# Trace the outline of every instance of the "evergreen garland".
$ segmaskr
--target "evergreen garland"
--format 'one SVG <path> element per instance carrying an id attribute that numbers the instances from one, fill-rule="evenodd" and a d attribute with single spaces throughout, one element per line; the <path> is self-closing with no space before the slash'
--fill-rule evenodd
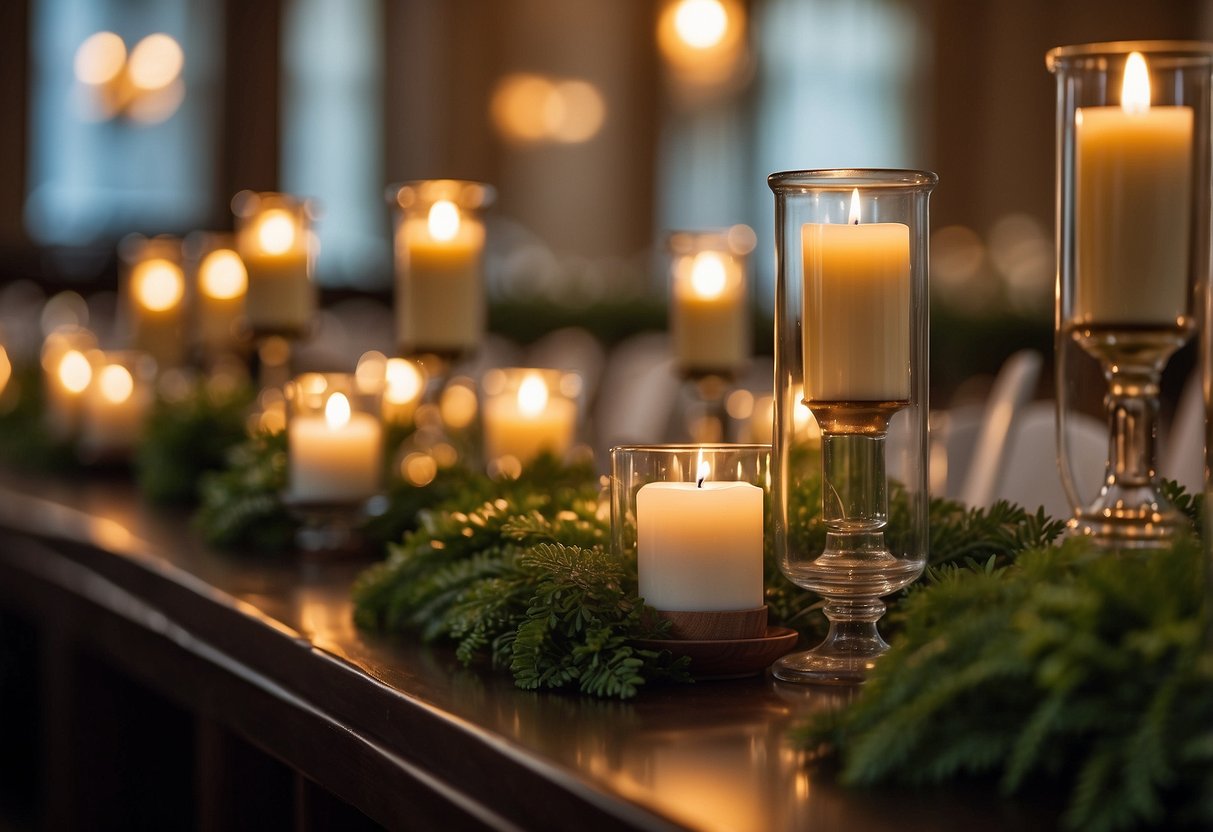
<path id="1" fill-rule="evenodd" d="M 1187 538 L 1166 549 L 1106 553 L 1077 538 L 1056 547 L 1033 549 L 1003 568 L 990 561 L 976 568 L 952 564 L 933 570 L 927 581 L 910 592 L 899 610 L 900 633 L 856 701 L 844 710 L 815 717 L 800 733 L 805 744 L 840 760 L 842 782 L 859 785 L 883 782 L 938 783 L 960 776 L 995 776 L 1006 794 L 1021 794 L 1035 787 L 1062 788 L 1068 796 L 1063 822 L 1068 829 L 1117 830 L 1148 826 L 1213 823 L 1213 663 L 1202 644 L 1204 591 L 1202 552 L 1197 540 Z"/>
<path id="2" fill-rule="evenodd" d="M 224 470 L 203 473 L 199 487 L 200 505 L 194 519 L 194 525 L 209 544 L 226 548 L 242 548 L 265 553 L 284 551 L 292 542 L 299 523 L 286 510 L 280 496 L 287 483 L 287 438 L 284 431 L 275 434 L 263 433 L 246 440 L 228 450 L 228 465 Z"/>

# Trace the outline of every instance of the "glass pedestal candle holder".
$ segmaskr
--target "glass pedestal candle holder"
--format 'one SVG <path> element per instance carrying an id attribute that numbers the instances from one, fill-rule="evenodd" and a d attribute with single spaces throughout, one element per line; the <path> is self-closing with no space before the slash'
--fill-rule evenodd
<path id="1" fill-rule="evenodd" d="M 533 368 L 506 368 L 486 371 L 482 381 L 483 402 L 482 417 L 484 458 L 491 474 L 517 479 L 523 469 L 545 454 L 562 460 L 572 447 L 578 431 L 578 398 L 582 385 L 578 375 L 557 370 Z"/>
<path id="2" fill-rule="evenodd" d="M 441 376 L 440 367 L 477 350 L 483 338 L 486 312 L 483 267 L 486 234 L 482 212 L 495 198 L 494 188 L 482 183 L 450 179 L 413 181 L 390 186 L 386 196 L 393 210 L 395 265 L 395 303 L 398 346 L 403 355 L 411 357 L 431 356 L 425 363 L 430 377 Z"/>
<path id="3" fill-rule="evenodd" d="M 258 379 L 261 387 L 282 386 L 290 375 L 291 344 L 307 335 L 312 326 L 316 308 L 316 289 L 311 275 L 316 245 L 311 229 L 312 209 L 309 200 L 281 193 L 243 191 L 233 198 L 232 208 L 236 218 L 236 249 L 246 269 L 245 317 L 257 348 L 259 366 Z"/>
<path id="4" fill-rule="evenodd" d="M 352 547 L 355 541 L 354 529 L 369 500 L 381 491 L 385 464 L 378 396 L 359 392 L 352 374 L 305 373 L 286 384 L 288 455 L 288 485 L 282 500 L 304 522 L 296 542 L 306 551 L 336 551 Z"/>
<path id="5" fill-rule="evenodd" d="M 121 311 L 134 349 L 148 353 L 162 370 L 185 364 L 188 351 L 186 328 L 187 318 L 187 295 L 183 264 L 182 242 L 179 238 L 164 236 L 149 238 L 135 234 L 124 237 L 119 246 L 119 253 L 122 264 Z"/>
<path id="6" fill-rule="evenodd" d="M 1075 512 L 1069 528 L 1108 547 L 1149 547 L 1169 539 L 1189 524 L 1161 492 L 1155 459 L 1160 375 L 1172 355 L 1198 330 L 1197 299 L 1210 277 L 1210 98 L 1213 91 L 1213 44 L 1181 42 L 1123 42 L 1061 47 L 1048 52 L 1046 63 L 1057 79 L 1057 236 L 1058 278 L 1056 334 L 1059 464 Z M 1078 491 L 1068 439 L 1070 422 L 1085 400 L 1103 403 L 1110 433 L 1105 478 L 1094 500 Z"/>
<path id="7" fill-rule="evenodd" d="M 747 256 L 753 247 L 753 232 L 745 225 L 730 229 L 710 231 L 675 231 L 667 239 L 670 280 L 670 327 L 678 370 L 686 384 L 686 432 L 693 441 L 719 442 L 725 438 L 727 421 L 725 401 L 733 381 L 750 358 L 749 314 L 750 310 L 747 286 Z"/>
<path id="8" fill-rule="evenodd" d="M 784 172 L 768 177 L 776 202 L 777 274 L 775 319 L 774 538 L 783 573 L 795 584 L 823 596 L 830 627 L 826 640 L 812 650 L 783 657 L 773 668 L 775 677 L 790 682 L 861 683 L 887 647 L 876 627 L 886 607 L 881 599 L 917 579 L 926 561 L 928 494 L 927 468 L 928 198 L 938 178 L 921 171 L 856 169 Z M 816 423 L 797 412 L 802 403 L 811 411 Z"/>
<path id="9" fill-rule="evenodd" d="M 795 631 L 768 627 L 764 591 L 764 533 L 771 477 L 769 445 L 704 444 L 619 446 L 611 450 L 611 519 L 613 548 L 620 556 L 636 559 L 640 597 L 670 624 L 667 639 L 645 643 L 692 657 L 692 673 L 714 677 L 753 675 L 795 644 Z"/>

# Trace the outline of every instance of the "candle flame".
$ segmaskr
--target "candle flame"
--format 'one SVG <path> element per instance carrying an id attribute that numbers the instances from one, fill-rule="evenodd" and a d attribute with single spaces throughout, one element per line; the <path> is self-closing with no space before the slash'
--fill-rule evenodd
<path id="1" fill-rule="evenodd" d="M 325 419 L 329 430 L 339 430 L 349 423 L 351 416 L 351 407 L 348 399 L 342 392 L 335 392 L 328 398 L 325 408 Z"/>
<path id="2" fill-rule="evenodd" d="M 132 395 L 134 388 L 134 381 L 130 372 L 126 367 L 116 364 L 111 364 L 103 368 L 98 377 L 98 384 L 101 395 L 109 402 L 116 405 L 126 401 Z"/>
<path id="3" fill-rule="evenodd" d="M 286 210 L 274 208 L 266 211 L 260 219 L 257 236 L 260 246 L 265 253 L 274 255 L 286 253 L 294 245 L 296 234 L 295 225 L 291 216 Z"/>
<path id="4" fill-rule="evenodd" d="M 549 394 L 547 387 L 542 378 L 537 374 L 531 373 L 526 376 L 519 386 L 517 397 L 519 410 L 525 416 L 534 417 L 542 413 L 547 404 Z"/>
<path id="5" fill-rule="evenodd" d="M 1151 92 L 1148 68 L 1144 57 L 1138 52 L 1132 52 L 1126 62 L 1122 85 L 1121 106 L 1125 113 L 1142 113 L 1149 110 L 1151 101 Z"/>
<path id="6" fill-rule="evenodd" d="M 184 294 L 184 280 L 179 266 L 167 260 L 158 258 L 139 263 L 135 268 L 132 278 L 132 290 L 135 297 L 141 305 L 150 310 L 159 312 L 171 309 L 180 302 Z"/>
<path id="7" fill-rule="evenodd" d="M 701 448 L 698 455 L 697 474 L 697 487 L 702 487 L 704 480 L 711 474 L 711 467 L 709 462 L 703 458 L 703 452 Z"/>
<path id="8" fill-rule="evenodd" d="M 230 300 L 245 295 L 247 288 L 247 271 L 238 254 L 231 249 L 217 249 L 208 254 L 199 266 L 200 278 L 200 288 L 206 296 L 219 300 Z"/>
<path id="9" fill-rule="evenodd" d="M 860 221 L 860 201 L 858 188 L 852 190 L 848 223 L 854 225 L 858 225 Z"/>
<path id="10" fill-rule="evenodd" d="M 61 383 L 68 392 L 78 394 L 87 388 L 91 381 L 92 373 L 92 368 L 87 358 L 80 352 L 76 350 L 69 350 L 62 358 L 59 363 L 57 372 Z"/>
<path id="11" fill-rule="evenodd" d="M 428 216 L 428 227 L 430 235 L 436 240 L 445 242 L 454 239 L 460 228 L 460 217 L 458 208 L 450 200 L 439 200 L 431 207 Z"/>
<path id="12" fill-rule="evenodd" d="M 696 255 L 693 262 L 691 273 L 691 284 L 695 293 L 702 298 L 709 299 L 719 297 L 725 290 L 727 279 L 724 263 L 719 253 L 712 251 L 704 251 Z"/>

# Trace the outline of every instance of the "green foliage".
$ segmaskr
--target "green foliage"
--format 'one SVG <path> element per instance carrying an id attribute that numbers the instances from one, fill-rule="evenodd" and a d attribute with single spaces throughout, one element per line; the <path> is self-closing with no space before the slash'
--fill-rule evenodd
<path id="1" fill-rule="evenodd" d="M 842 779 L 851 784 L 941 782 L 960 775 L 996 775 L 1007 794 L 1021 793 L 1043 783 L 1062 786 L 1070 796 L 1063 822 L 1070 829 L 1110 830 L 1213 821 L 1207 796 L 1213 770 L 1213 665 L 1201 645 L 1204 583 L 1199 543 L 1188 538 L 1167 549 L 1107 553 L 1072 538 L 1058 547 L 1033 549 L 1006 565 L 951 562 L 935 569 L 929 582 L 902 601 L 900 634 L 857 700 L 845 710 L 816 718 L 801 734 L 805 743 L 835 752 L 842 761 Z"/>
<path id="2" fill-rule="evenodd" d="M 219 392 L 200 381 L 180 400 L 169 402 L 161 399 L 156 402 L 145 429 L 143 439 L 137 451 L 135 465 L 137 483 L 144 496 L 156 503 L 193 503 L 198 500 L 201 480 L 204 473 L 225 467 L 230 449 L 245 438 L 245 415 L 252 398 L 252 390 L 246 387 L 235 391 Z"/>
<path id="3" fill-rule="evenodd" d="M 0 394 L 0 460 L 17 468 L 34 470 L 61 471 L 74 467 L 78 464 L 72 443 L 56 438 L 47 427 L 43 405 L 43 381 L 41 369 L 37 364 L 15 369 Z"/>
<path id="4" fill-rule="evenodd" d="M 644 608 L 636 594 L 635 564 L 608 552 L 609 522 L 597 500 L 597 484 L 587 473 L 539 465 L 521 481 L 472 483 L 448 500 L 440 510 L 421 511 L 419 527 L 406 534 L 402 544 L 389 546 L 390 558 L 363 573 L 354 589 L 356 622 L 367 628 L 417 631 L 427 640 L 448 639 L 455 643 L 458 657 L 467 664 L 484 656 L 494 667 L 511 670 L 518 685 L 527 688 L 576 689 L 596 696 L 632 697 L 647 680 L 686 678 L 685 662 L 673 662 L 667 654 L 636 648 L 630 640 L 655 632 L 641 615 Z M 499 494 L 484 501 L 482 487 Z"/>
<path id="5" fill-rule="evenodd" d="M 280 495 L 286 484 L 286 433 L 260 434 L 233 447 L 228 451 L 228 468 L 203 474 L 199 487 L 200 505 L 194 519 L 195 525 L 209 544 L 229 548 L 238 548 L 261 552 L 279 552 L 291 544 L 298 524 L 284 506 Z"/>

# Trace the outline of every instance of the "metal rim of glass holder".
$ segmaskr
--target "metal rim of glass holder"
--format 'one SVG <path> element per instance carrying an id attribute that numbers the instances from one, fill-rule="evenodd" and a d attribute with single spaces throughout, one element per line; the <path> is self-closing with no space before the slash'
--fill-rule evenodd
<path id="1" fill-rule="evenodd" d="M 783 681 L 831 684 L 862 683 L 887 647 L 876 626 L 886 608 L 882 598 L 911 584 L 924 569 L 927 541 L 927 346 L 928 324 L 927 269 L 928 199 L 938 179 L 933 173 L 910 170 L 844 169 L 776 173 L 767 178 L 776 202 L 777 273 L 775 327 L 774 537 L 782 571 L 792 582 L 823 597 L 830 631 L 814 649 L 785 656 L 772 667 L 773 676 Z M 821 428 L 819 448 L 805 424 L 796 425 L 795 408 L 804 401 Z"/>

